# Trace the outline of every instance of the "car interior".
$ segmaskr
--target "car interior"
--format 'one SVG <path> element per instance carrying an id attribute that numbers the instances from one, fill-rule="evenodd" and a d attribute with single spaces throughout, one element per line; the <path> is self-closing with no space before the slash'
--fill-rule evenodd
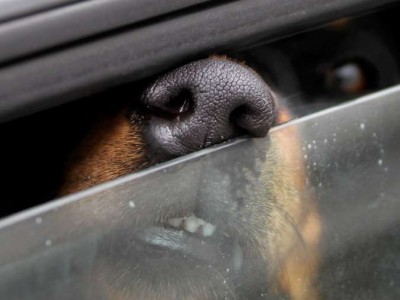
<path id="1" fill-rule="evenodd" d="M 258 168 L 247 161 L 264 144 L 242 137 L 138 172 L 65 197 L 58 194 L 71 152 L 84 138 L 89 125 L 87 120 L 96 118 L 93 107 L 127 98 L 134 105 L 146 86 L 161 74 L 192 61 L 218 55 L 251 67 L 271 88 L 275 96 L 291 113 L 287 118 L 275 121 L 271 131 L 272 137 L 290 137 L 292 129 L 301 132 L 300 144 L 303 152 L 308 185 L 317 200 L 323 225 L 319 269 L 315 285 L 321 299 L 398 299 L 400 293 L 398 248 L 400 244 L 398 214 L 400 166 L 397 160 L 400 130 L 398 121 L 399 107 L 400 60 L 399 5 L 394 1 L 212 1 L 202 0 L 157 2 L 153 1 L 39 1 L 36 5 L 22 1 L 0 0 L 0 45 L 0 134 L 2 141 L 0 164 L 3 172 L 0 217 L 0 260 L 0 299 L 126 299 L 132 296 L 124 281 L 128 273 L 116 259 L 116 272 L 98 258 L 104 250 L 106 255 L 124 257 L 124 264 L 136 264 L 138 260 L 148 261 L 150 269 L 166 272 L 167 266 L 152 263 L 159 254 L 167 261 L 174 253 L 166 254 L 147 246 L 138 253 L 129 253 L 129 247 L 134 239 L 126 234 L 132 224 L 146 223 L 146 215 L 167 197 L 184 200 L 192 195 L 219 196 L 220 190 L 212 184 L 226 177 L 237 186 L 245 185 L 235 171 L 224 166 L 236 160 L 252 170 Z M 258 299 L 268 295 L 259 279 L 260 272 L 247 276 L 231 275 L 236 295 L 227 294 L 226 299 Z M 93 272 L 108 274 L 117 293 L 98 287 L 106 285 L 102 278 L 89 283 Z M 140 211 L 134 218 L 128 216 L 129 207 Z M 306 299 L 288 294 L 285 299 Z M 165 280 L 150 273 L 155 282 Z M 201 181 L 202 176 L 209 177 L 209 183 Z M 150 206 L 140 206 L 143 198 Z M 123 211 L 119 205 L 130 203 Z M 37 229 L 37 225 L 46 225 L 45 229 Z"/>

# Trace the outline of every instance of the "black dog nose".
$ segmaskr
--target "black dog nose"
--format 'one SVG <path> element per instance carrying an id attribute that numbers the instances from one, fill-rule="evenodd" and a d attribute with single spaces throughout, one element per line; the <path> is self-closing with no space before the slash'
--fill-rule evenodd
<path id="1" fill-rule="evenodd" d="M 210 58 L 188 64 L 174 70 L 157 79 L 145 92 L 141 100 L 151 116 L 145 132 L 145 137 L 150 146 L 152 154 L 159 161 L 183 155 L 243 134 L 248 134 L 255 137 L 261 137 L 267 134 L 272 124 L 274 112 L 274 102 L 270 89 L 262 79 L 250 68 L 226 59 Z"/>

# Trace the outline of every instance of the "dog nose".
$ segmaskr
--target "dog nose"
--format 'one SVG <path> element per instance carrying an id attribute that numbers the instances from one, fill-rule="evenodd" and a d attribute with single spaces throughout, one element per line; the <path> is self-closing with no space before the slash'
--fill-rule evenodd
<path id="1" fill-rule="evenodd" d="M 264 81 L 251 69 L 241 64 L 223 58 L 209 58 L 190 63 L 174 70 L 162 76 L 149 86 L 142 96 L 141 101 L 150 116 L 145 131 L 145 137 L 150 147 L 152 156 L 157 161 L 165 160 L 192 152 L 237 136 L 247 134 L 254 137 L 261 137 L 267 134 L 273 121 L 274 113 L 274 100 L 270 89 Z"/>

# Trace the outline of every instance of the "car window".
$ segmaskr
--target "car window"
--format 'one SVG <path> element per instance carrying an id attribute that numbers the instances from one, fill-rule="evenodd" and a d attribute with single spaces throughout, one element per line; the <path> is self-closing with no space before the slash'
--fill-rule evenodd
<path id="1" fill-rule="evenodd" d="M 56 200 L 49 187 L 59 178 L 54 162 L 61 158 L 47 154 L 63 148 L 40 134 L 39 125 L 30 132 L 25 125 L 56 116 L 57 111 L 68 111 L 64 106 L 4 125 L 5 131 L 29 135 L 43 147 L 29 152 L 18 143 L 22 135 L 8 141 L 2 165 L 8 177 L 4 181 L 5 206 L 17 200 L 28 203 L 24 208 L 15 206 L 4 214 L 15 213 L 0 220 L 0 298 L 11 299 L 308 299 L 399 299 L 399 258 L 400 166 L 398 159 L 400 144 L 400 99 L 399 37 L 393 26 L 397 23 L 398 8 L 354 18 L 343 18 L 319 28 L 272 42 L 261 39 L 250 45 L 239 45 L 225 52 L 229 58 L 252 68 L 270 85 L 281 111 L 267 137 L 255 139 L 241 137 L 143 170 Z M 43 157 L 49 161 L 41 167 L 48 171 L 43 178 L 32 166 Z M 143 83 L 136 81 L 107 91 L 109 95 Z M 82 98 L 81 102 L 96 100 L 98 95 L 90 99 Z M 46 203 L 27 209 L 38 202 Z M 22 151 L 27 158 L 18 158 Z M 81 104 L 78 100 L 73 109 Z"/>

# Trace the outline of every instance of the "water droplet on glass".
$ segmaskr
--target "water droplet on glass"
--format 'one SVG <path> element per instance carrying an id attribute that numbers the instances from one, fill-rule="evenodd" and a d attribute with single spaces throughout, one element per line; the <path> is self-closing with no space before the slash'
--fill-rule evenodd
<path id="1" fill-rule="evenodd" d="M 42 222 L 42 218 L 41 217 L 37 217 L 35 220 L 36 225 L 37 224 L 41 224 Z"/>
<path id="2" fill-rule="evenodd" d="M 135 205 L 134 201 L 129 201 L 128 203 L 129 207 L 134 208 L 135 206 Z"/>
<path id="3" fill-rule="evenodd" d="M 360 124 L 360 129 L 363 130 L 365 129 L 365 124 L 363 123 Z"/>
<path id="4" fill-rule="evenodd" d="M 49 247 L 50 246 L 52 245 L 52 241 L 49 239 L 48 239 L 45 241 L 45 245 Z"/>

